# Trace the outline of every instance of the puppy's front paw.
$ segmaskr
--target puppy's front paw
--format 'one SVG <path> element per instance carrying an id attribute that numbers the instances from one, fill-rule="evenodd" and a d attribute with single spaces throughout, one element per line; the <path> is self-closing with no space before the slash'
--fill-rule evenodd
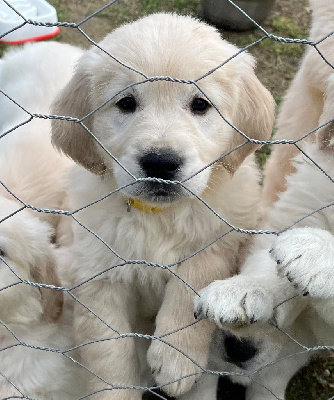
<path id="1" fill-rule="evenodd" d="M 162 390 L 171 396 L 178 396 L 189 391 L 195 382 L 200 376 L 201 369 L 186 356 L 167 344 L 154 339 L 148 351 L 148 361 L 157 384 L 161 386 Z M 179 347 L 176 345 L 174 346 L 182 351 L 182 346 Z M 168 335 L 165 340 L 168 341 Z"/>
<path id="2" fill-rule="evenodd" d="M 334 259 L 334 237 L 327 231 L 316 228 L 297 228 L 286 232 L 277 237 L 271 252 L 272 257 L 276 260 L 279 273 L 287 278 L 301 294 L 319 298 L 326 298 L 334 296 L 334 279 L 333 275 Z"/>
<path id="3" fill-rule="evenodd" d="M 225 323 L 244 324 L 249 324 L 258 321 L 267 321 L 272 317 L 273 311 L 273 298 L 270 293 L 265 290 L 259 283 L 239 275 L 222 281 L 215 281 L 199 292 L 200 297 L 195 297 L 195 317 L 202 319 L 207 317 L 220 325 Z"/>

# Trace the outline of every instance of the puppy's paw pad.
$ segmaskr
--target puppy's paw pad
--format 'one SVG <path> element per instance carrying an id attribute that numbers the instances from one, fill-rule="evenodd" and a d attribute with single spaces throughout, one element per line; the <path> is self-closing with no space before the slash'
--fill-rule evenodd
<path id="1" fill-rule="evenodd" d="M 260 320 L 265 322 L 272 316 L 273 308 L 273 298 L 267 291 L 256 282 L 245 278 L 239 275 L 222 281 L 216 281 L 212 283 L 204 289 L 199 292 L 200 297 L 195 298 L 195 314 L 200 319 L 208 317 L 220 325 L 225 323 L 244 324 L 249 324 Z"/>

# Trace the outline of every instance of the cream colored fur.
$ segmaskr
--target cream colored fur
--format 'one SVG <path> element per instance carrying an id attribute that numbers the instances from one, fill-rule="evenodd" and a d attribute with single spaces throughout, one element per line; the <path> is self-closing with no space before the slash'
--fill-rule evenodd
<path id="1" fill-rule="evenodd" d="M 299 69 L 292 82 L 283 100 L 276 124 L 277 128 L 274 138 L 276 140 L 297 140 L 317 128 L 324 104 L 324 98 L 328 77 L 332 72 L 331 66 L 326 64 L 315 48 L 310 46 L 306 50 Z M 285 177 L 295 171 L 292 161 L 293 157 L 298 154 L 298 150 L 292 143 L 275 145 L 272 153 L 265 167 L 265 176 L 263 192 L 263 204 L 270 207 L 278 198 L 280 193 L 286 189 Z M 312 23 L 309 40 L 313 42 L 319 41 L 334 31 L 334 3 L 327 1 L 310 0 L 310 6 L 312 10 Z M 316 46 L 330 64 L 334 66 L 334 36 L 331 35 Z M 315 132 L 297 144 L 307 141 L 314 141 Z"/>
<path id="2" fill-rule="evenodd" d="M 217 281 L 200 291 L 201 298 L 195 298 L 195 311 L 201 318 L 207 316 L 225 329 L 231 330 L 238 336 L 247 337 L 258 349 L 258 353 L 240 368 L 233 371 L 251 375 L 246 400 L 269 400 L 285 398 L 285 389 L 291 377 L 314 353 L 306 351 L 298 343 L 308 347 L 323 345 L 332 345 L 333 329 L 334 284 L 333 279 L 334 222 L 333 215 L 334 191 L 334 130 L 333 126 L 334 108 L 334 71 L 325 64 L 319 69 L 318 63 L 303 65 L 296 79 L 306 81 L 320 92 L 321 105 L 315 101 L 314 110 L 321 116 L 314 122 L 316 116 L 311 113 L 301 119 L 299 112 L 304 112 L 304 97 L 300 99 L 302 89 L 294 82 L 289 90 L 281 109 L 280 121 L 285 120 L 285 131 L 294 133 L 296 126 L 309 129 L 325 125 L 316 131 L 314 143 L 305 143 L 300 146 L 307 155 L 299 154 L 292 159 L 292 173 L 286 177 L 286 189 L 270 209 L 267 221 L 261 225 L 261 229 L 281 233 L 278 237 L 272 234 L 256 236 L 247 258 L 241 268 L 240 274 L 225 280 Z M 325 1 L 318 1 L 314 6 L 313 31 L 319 39 L 333 29 L 333 5 Z M 274 155 L 274 159 L 267 170 L 264 187 L 268 189 L 275 180 L 278 172 L 270 168 L 278 165 L 280 153 L 283 169 L 287 160 L 279 149 Z M 265 322 L 275 323 L 294 338 L 296 342 Z M 219 367 L 219 360 L 215 357 L 215 368 L 225 368 L 224 364 Z M 293 102 L 295 114 L 291 115 L 289 109 Z M 323 76 L 320 84 L 316 79 L 320 79 L 319 71 Z M 267 202 L 268 191 L 263 195 Z M 323 48 L 329 50 L 326 45 L 323 41 Z"/>
<path id="3" fill-rule="evenodd" d="M 101 378 L 91 378 L 89 392 L 100 390 L 99 399 L 141 399 L 142 390 L 130 390 L 133 385 L 147 385 L 145 353 L 149 345 L 148 363 L 159 386 L 174 382 L 162 388 L 171 395 L 180 396 L 191 389 L 199 368 L 179 351 L 184 353 L 201 366 L 206 367 L 211 334 L 215 324 L 204 321 L 172 334 L 167 334 L 194 322 L 192 307 L 194 292 L 179 277 L 197 291 L 215 279 L 228 277 L 236 271 L 240 247 L 246 235 L 230 231 L 231 227 L 218 218 L 197 196 L 201 198 L 231 225 L 247 229 L 254 227 L 258 218 L 259 176 L 252 156 L 246 158 L 256 147 L 248 144 L 212 165 L 206 166 L 246 140 L 225 122 L 213 106 L 203 116 L 191 112 L 193 98 L 208 98 L 231 124 L 235 125 L 251 138 L 264 139 L 269 137 L 273 120 L 273 102 L 269 93 L 259 82 L 254 73 L 254 59 L 248 54 L 243 53 L 197 83 L 200 89 L 194 84 L 181 83 L 177 80 L 193 80 L 200 77 L 236 53 L 238 49 L 220 38 L 216 29 L 189 17 L 163 14 L 156 14 L 119 28 L 107 36 L 99 45 L 113 57 L 94 47 L 85 53 L 79 62 L 72 80 L 58 97 L 52 112 L 81 119 L 97 140 L 78 123 L 54 120 L 53 125 L 53 141 L 56 147 L 80 164 L 73 172 L 71 184 L 71 207 L 76 210 L 104 198 L 74 215 L 84 227 L 75 224 L 72 267 L 76 284 L 81 284 L 74 292 L 82 304 L 75 305 L 76 344 L 110 338 L 81 348 L 81 362 Z M 184 181 L 183 186 L 176 184 L 171 199 L 162 199 L 142 181 L 135 182 L 134 177 L 146 177 L 138 160 L 152 150 L 156 154 L 169 148 L 183 159 L 183 163 L 178 172 L 178 180 Z M 126 202 L 131 196 L 163 208 L 161 212 L 151 213 L 132 207 L 128 213 Z M 132 96 L 137 102 L 136 110 L 125 114 L 116 104 L 126 96 Z M 170 346 L 161 341 L 118 336 L 130 332 L 150 333 L 163 338 Z M 141 84 L 145 76 L 170 76 L 178 81 L 167 78 Z M 189 259 L 190 255 L 205 247 L 224 233 L 222 238 Z M 123 63 L 144 73 L 139 74 L 116 61 L 115 57 Z M 94 110 L 105 102 L 104 106 L 92 114 Z M 119 385 L 128 389 L 117 389 Z"/>
<path id="4" fill-rule="evenodd" d="M 274 235 L 261 235 L 255 238 L 249 256 L 243 265 L 240 274 L 222 281 L 217 281 L 200 291 L 200 298 L 195 300 L 195 311 L 201 318 L 206 315 L 224 329 L 233 331 L 237 336 L 246 337 L 258 348 L 258 354 L 245 365 L 243 369 L 231 368 L 234 372 L 252 374 L 246 398 L 250 400 L 270 400 L 285 398 L 285 390 L 289 381 L 297 370 L 304 365 L 313 353 L 307 352 L 284 334 L 264 323 L 270 320 L 274 320 L 276 324 L 304 346 L 332 345 L 333 325 L 333 296 L 332 261 L 331 255 L 334 248 L 332 206 L 306 218 L 276 239 Z M 297 171 L 287 178 L 287 189 L 275 204 L 263 229 L 271 231 L 280 231 L 322 206 L 333 204 L 334 199 L 333 182 L 305 157 L 297 156 L 294 162 Z M 334 172 L 333 163 L 333 152 L 328 152 L 318 149 L 316 144 L 309 144 L 305 149 L 306 153 L 332 177 Z M 214 368 L 225 371 L 225 364 L 220 365 L 214 352 Z M 289 299 L 280 307 L 275 306 Z M 301 295 L 306 292 L 310 295 L 306 297 Z M 281 262 L 276 266 L 276 258 Z M 286 275 L 291 280 L 292 284 L 287 280 Z M 259 369 L 260 373 L 253 373 Z"/>
<path id="5" fill-rule="evenodd" d="M 35 118 L 27 124 L 19 125 L 29 120 L 30 116 L 4 95 L 0 93 L 0 109 L 5 111 L 0 116 L 1 156 L 0 162 L 1 180 L 4 185 L 25 203 L 48 209 L 60 209 L 65 208 L 68 170 L 72 163 L 68 159 L 57 154 L 50 145 L 50 135 L 51 123 L 49 119 Z M 31 113 L 46 115 L 50 114 L 50 104 L 60 90 L 70 78 L 73 70 L 74 63 L 82 53 L 81 49 L 73 46 L 52 42 L 42 42 L 37 44 L 27 44 L 23 47 L 6 52 L 0 62 L 0 89 L 13 100 Z M 38 213 L 40 218 L 50 223 L 57 228 L 61 237 L 60 215 Z M 0 195 L 13 198 L 4 187 L 0 185 Z M 7 165 L 14 166 L 8 169 Z"/>
<path id="6" fill-rule="evenodd" d="M 78 385 L 76 375 L 79 370 L 69 358 L 58 352 L 71 348 L 72 344 L 69 310 L 62 291 L 49 288 L 39 288 L 35 284 L 62 287 L 56 265 L 57 251 L 51 241 L 62 239 L 54 233 L 59 232 L 59 219 L 52 214 L 33 211 L 30 206 L 45 209 L 61 209 L 64 205 L 68 172 L 71 162 L 52 148 L 49 120 L 36 119 L 13 130 L 17 126 L 26 119 L 21 109 L 4 96 L 0 95 L 1 110 L 0 129 L 0 315 L 0 398 L 21 396 L 49 400 L 61 399 L 68 400 L 80 397 L 82 383 Z M 81 50 L 71 46 L 51 42 L 26 45 L 22 48 L 6 53 L 0 64 L 0 88 L 20 104 L 35 113 L 48 114 L 52 99 L 60 89 L 70 78 L 75 60 L 79 57 Z M 66 67 L 61 66 L 66 58 Z M 42 348 L 56 349 L 51 351 Z"/>

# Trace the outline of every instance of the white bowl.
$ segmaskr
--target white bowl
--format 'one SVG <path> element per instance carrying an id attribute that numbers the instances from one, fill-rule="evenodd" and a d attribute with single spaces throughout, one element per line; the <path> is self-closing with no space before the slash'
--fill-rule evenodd
<path id="1" fill-rule="evenodd" d="M 56 9 L 44 0 L 5 0 L 18 12 L 17 13 L 4 2 L 5 1 L 0 1 L 0 42 L 15 44 L 23 43 L 29 41 L 46 39 L 54 36 L 59 33 L 60 29 L 56 26 L 47 27 L 45 26 L 39 26 L 28 23 L 18 28 L 16 28 L 25 22 L 25 18 L 38 23 L 55 23 L 58 21 L 57 16 Z M 18 13 L 25 17 L 23 19 Z"/>

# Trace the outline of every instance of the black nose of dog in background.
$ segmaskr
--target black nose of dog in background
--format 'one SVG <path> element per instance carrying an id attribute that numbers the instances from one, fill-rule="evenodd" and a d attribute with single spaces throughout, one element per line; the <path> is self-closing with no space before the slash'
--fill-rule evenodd
<path id="1" fill-rule="evenodd" d="M 176 176 L 183 162 L 181 157 L 174 151 L 170 149 L 161 149 L 149 152 L 140 158 L 139 161 L 140 166 L 146 175 L 146 177 L 153 178 L 158 178 L 166 180 L 176 180 Z"/>
<path id="2" fill-rule="evenodd" d="M 235 336 L 231 334 L 226 334 L 224 338 L 224 344 L 226 357 L 228 361 L 236 365 L 241 367 L 243 363 L 244 363 L 250 360 L 257 354 L 258 350 L 254 345 L 252 341 L 245 338 L 240 339 Z"/>

